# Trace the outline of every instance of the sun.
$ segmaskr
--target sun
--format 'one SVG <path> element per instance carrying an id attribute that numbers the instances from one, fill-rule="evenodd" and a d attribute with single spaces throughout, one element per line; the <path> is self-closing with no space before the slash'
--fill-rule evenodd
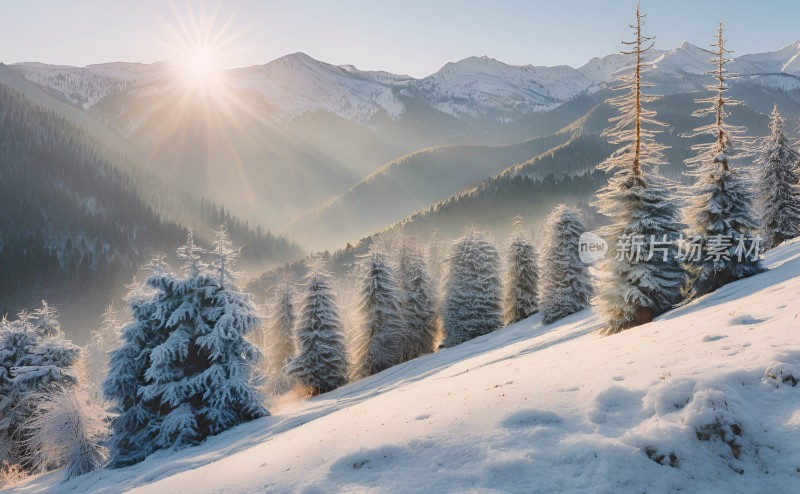
<path id="1" fill-rule="evenodd" d="M 221 69 L 219 65 L 218 59 L 211 47 L 203 45 L 198 45 L 191 48 L 185 55 L 180 65 L 187 83 L 191 85 L 207 86 L 220 76 Z"/>
<path id="2" fill-rule="evenodd" d="M 236 36 L 228 33 L 232 18 L 222 21 L 219 16 L 219 11 L 206 12 L 204 6 L 198 13 L 191 9 L 181 13 L 173 3 L 174 19 L 170 22 L 163 20 L 168 36 L 163 42 L 171 54 L 171 61 L 176 70 L 177 79 L 186 89 L 203 93 L 224 91 L 225 58 L 229 55 L 233 41 Z"/>

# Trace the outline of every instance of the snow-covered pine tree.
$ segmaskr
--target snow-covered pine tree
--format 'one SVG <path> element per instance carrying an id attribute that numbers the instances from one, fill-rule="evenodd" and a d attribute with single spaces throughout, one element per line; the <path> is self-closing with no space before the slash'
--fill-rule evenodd
<path id="1" fill-rule="evenodd" d="M 269 415 L 263 404 L 263 396 L 257 391 L 254 381 L 254 371 L 261 354 L 248 338 L 260 323 L 258 311 L 254 304 L 252 295 L 236 291 L 234 257 L 229 256 L 226 262 L 229 281 L 224 286 L 212 278 L 200 276 L 203 281 L 201 291 L 210 295 L 208 305 L 200 305 L 199 309 L 210 330 L 206 333 L 198 333 L 194 343 L 198 349 L 197 357 L 190 352 L 184 363 L 184 368 L 201 357 L 205 357 L 205 369 L 198 369 L 199 380 L 207 387 L 202 394 L 202 408 L 198 411 L 202 437 L 217 434 L 246 421 Z M 216 265 L 223 265 L 221 251 L 217 249 Z M 191 398 L 187 403 L 192 404 Z"/>
<path id="2" fill-rule="evenodd" d="M 434 285 L 428 270 L 424 255 L 418 242 L 408 239 L 404 239 L 400 246 L 398 258 L 398 269 L 402 298 L 401 311 L 406 325 L 403 359 L 408 360 L 434 352 L 439 338 L 440 330 L 435 306 L 436 300 Z"/>
<path id="3" fill-rule="evenodd" d="M 114 403 L 113 411 L 116 415 L 112 422 L 112 435 L 109 442 L 110 456 L 109 466 L 116 468 L 139 462 L 156 450 L 155 439 L 161 425 L 160 404 L 156 399 L 144 399 L 139 391 L 147 384 L 145 373 L 149 368 L 151 351 L 166 339 L 168 333 L 164 330 L 169 313 L 160 304 L 160 293 L 151 287 L 159 279 L 172 279 L 169 266 L 158 256 L 148 268 L 152 273 L 145 283 L 132 285 L 127 300 L 131 321 L 121 328 L 121 344 L 109 354 L 109 366 L 102 388 L 104 397 Z"/>
<path id="4" fill-rule="evenodd" d="M 350 269 L 332 281 L 331 290 L 332 296 L 336 303 L 338 319 L 345 338 L 345 347 L 347 351 L 347 359 L 348 363 L 358 362 L 357 353 L 357 344 L 360 340 L 360 334 L 363 326 L 359 310 L 361 299 L 361 277 L 357 269 Z M 359 379 L 354 365 L 349 364 L 350 379 Z"/>
<path id="5" fill-rule="evenodd" d="M 107 428 L 105 422 L 106 414 L 97 401 L 93 399 L 87 387 L 80 385 L 68 389 L 46 390 L 39 391 L 34 397 L 37 404 L 35 411 L 23 426 L 23 434 L 28 455 L 26 461 L 34 472 L 41 472 L 66 465 L 64 482 L 102 467 L 107 458 L 107 451 L 101 444 L 106 439 Z"/>
<path id="6" fill-rule="evenodd" d="M 286 392 L 293 386 L 284 371 L 284 366 L 296 353 L 295 331 L 296 313 L 294 301 L 294 291 L 288 276 L 276 288 L 271 306 L 269 323 L 260 330 L 258 345 L 262 350 L 265 357 L 258 367 L 266 380 L 263 390 L 266 395 L 274 395 Z"/>
<path id="7" fill-rule="evenodd" d="M 500 273 L 500 260 L 498 251 L 487 234 L 473 230 L 454 242 L 449 262 L 449 271 L 446 282 L 446 292 L 442 308 L 442 316 L 445 338 L 444 343 L 445 347 L 451 347 L 480 336 L 493 332 L 502 326 L 502 285 Z"/>
<path id="8" fill-rule="evenodd" d="M 49 306 L 49 305 L 46 301 L 42 300 L 41 307 L 35 310 L 30 313 L 30 322 L 39 334 L 45 337 L 55 337 L 62 336 L 60 325 L 58 321 L 58 314 L 55 308 Z"/>
<path id="9" fill-rule="evenodd" d="M 764 139 L 759 156 L 755 162 L 758 166 L 756 183 L 757 207 L 760 218 L 760 235 L 763 240 L 763 249 L 770 249 L 787 240 L 800 236 L 800 154 L 790 145 L 783 129 L 784 123 L 776 104 L 771 115 L 770 126 L 771 134 Z"/>
<path id="10" fill-rule="evenodd" d="M 194 268 L 188 262 L 184 278 L 151 278 L 151 286 L 159 292 L 157 304 L 168 316 L 164 327 L 167 337 L 150 351 L 150 365 L 145 372 L 146 385 L 140 389 L 143 398 L 160 404 L 159 415 L 163 418 L 154 444 L 159 448 L 181 447 L 195 444 L 208 436 L 217 434 L 243 422 L 269 414 L 263 405 L 263 398 L 253 384 L 253 371 L 261 352 L 246 338 L 258 325 L 259 318 L 250 295 L 236 291 L 235 252 L 225 230 L 221 228 L 217 233 L 212 259 L 213 273 L 193 276 Z"/>
<path id="11" fill-rule="evenodd" d="M 336 303 L 331 290 L 329 274 L 322 269 L 320 260 L 315 260 L 310 263 L 308 275 L 305 280 L 305 292 L 300 309 L 296 326 L 296 335 L 298 347 L 298 355 L 290 360 L 285 367 L 287 374 L 295 377 L 314 395 L 331 391 L 347 383 L 348 368 L 345 338 L 339 317 Z"/>
<path id="12" fill-rule="evenodd" d="M 73 368 L 79 357 L 80 349 L 61 337 L 55 309 L 43 302 L 41 308 L 31 313 L 21 312 L 17 320 L 9 321 L 4 318 L 0 322 L 0 462 L 6 461 L 10 464 L 22 464 L 26 469 L 32 466 L 27 460 L 30 454 L 25 442 L 27 437 L 22 428 L 36 410 L 39 393 L 46 390 L 53 392 L 61 388 L 72 387 L 77 381 Z"/>
<path id="13" fill-rule="evenodd" d="M 363 377 L 370 376 L 402 362 L 407 339 L 407 330 L 401 309 L 402 295 L 397 282 L 395 272 L 388 262 L 387 256 L 382 247 L 373 244 L 369 252 L 362 260 L 360 268 L 362 275 L 361 301 L 358 309 L 361 316 L 362 327 L 356 343 L 356 366 L 354 374 Z"/>
<path id="14" fill-rule="evenodd" d="M 506 279 L 504 307 L 506 324 L 511 324 L 534 314 L 538 311 L 537 299 L 538 295 L 538 274 L 536 254 L 533 243 L 522 227 L 522 218 L 518 216 L 514 218 L 514 231 L 509 237 L 507 247 Z"/>
<path id="15" fill-rule="evenodd" d="M 619 251 L 617 256 L 609 256 L 600 266 L 600 274 L 595 289 L 596 296 L 593 303 L 604 326 L 602 334 L 613 334 L 628 328 L 648 322 L 671 307 L 680 300 L 685 274 L 677 258 L 677 248 L 675 242 L 679 236 L 678 209 L 671 197 L 670 184 L 656 173 L 655 167 L 664 163 L 663 147 L 654 140 L 663 124 L 657 121 L 655 112 L 644 107 L 658 97 L 642 93 L 642 89 L 652 85 L 643 81 L 643 75 L 652 65 L 642 61 L 642 55 L 652 47 L 651 39 L 642 34 L 643 16 L 637 7 L 634 29 L 636 40 L 624 44 L 635 46 L 632 50 L 621 52 L 633 57 L 633 70 L 622 75 L 616 90 L 625 91 L 622 95 L 609 99 L 610 104 L 618 110 L 619 115 L 609 120 L 612 125 L 602 133 L 613 143 L 623 145 L 598 167 L 613 174 L 605 187 L 598 193 L 595 204 L 600 212 L 611 220 L 609 226 L 600 230 L 600 234 Z M 646 248 L 646 242 L 658 247 L 658 252 Z"/>
<path id="16" fill-rule="evenodd" d="M 441 290 L 446 272 L 447 244 L 440 239 L 438 230 L 434 228 L 431 232 L 430 236 L 427 242 L 428 246 L 427 259 L 434 291 L 437 295 L 441 294 Z M 437 299 L 437 304 L 441 301 Z"/>
<path id="17" fill-rule="evenodd" d="M 714 67 L 710 73 L 716 77 L 717 83 L 706 87 L 715 94 L 709 98 L 696 99 L 697 103 L 709 103 L 709 107 L 698 110 L 692 115 L 699 117 L 714 115 L 714 122 L 696 129 L 690 137 L 706 135 L 714 136 L 714 141 L 691 146 L 698 155 L 685 161 L 691 170 L 687 174 L 696 178 L 695 183 L 687 188 L 688 201 L 684 213 L 691 250 L 687 254 L 687 270 L 690 276 L 687 286 L 688 296 L 698 296 L 709 293 L 728 283 L 759 273 L 763 268 L 757 252 L 751 255 L 750 250 L 758 247 L 754 240 L 758 226 L 752 210 L 752 195 L 744 176 L 730 165 L 733 160 L 745 156 L 753 141 L 744 137 L 746 128 L 726 123 L 727 113 L 724 107 L 741 103 L 724 96 L 729 87 L 725 82 L 729 72 L 723 66 L 730 60 L 725 57 L 730 51 L 725 48 L 722 23 L 719 24 L 716 43 L 712 46 L 717 48 L 716 56 L 710 60 Z"/>
<path id="18" fill-rule="evenodd" d="M 261 396 L 252 382 L 254 365 L 261 354 L 246 338 L 260 321 L 250 295 L 235 291 L 234 258 L 227 235 L 222 229 L 217 235 L 217 246 L 213 255 L 214 272 L 196 274 L 191 262 L 186 264 L 186 277 L 178 279 L 168 273 L 154 274 L 145 282 L 152 290 L 152 295 L 134 298 L 130 308 L 134 321 L 123 329 L 123 345 L 112 353 L 109 374 L 104 385 L 105 396 L 117 402 L 120 414 L 113 422 L 114 434 L 111 443 L 111 466 L 118 466 L 138 462 L 154 450 L 191 445 L 245 421 L 268 415 Z"/>
<path id="19" fill-rule="evenodd" d="M 121 331 L 122 325 L 119 315 L 113 304 L 109 304 L 103 313 L 101 326 L 91 332 L 89 343 L 85 346 L 83 358 L 86 368 L 86 384 L 93 399 L 99 399 L 101 395 L 100 387 L 108 369 L 109 353 L 120 344 Z"/>
<path id="20" fill-rule="evenodd" d="M 587 264 L 579 258 L 579 241 L 581 234 L 585 232 L 585 226 L 576 212 L 562 204 L 556 207 L 547 218 L 544 230 L 540 261 L 541 270 L 540 285 L 540 309 L 543 323 L 548 324 L 566 316 L 591 307 L 592 287 Z"/>

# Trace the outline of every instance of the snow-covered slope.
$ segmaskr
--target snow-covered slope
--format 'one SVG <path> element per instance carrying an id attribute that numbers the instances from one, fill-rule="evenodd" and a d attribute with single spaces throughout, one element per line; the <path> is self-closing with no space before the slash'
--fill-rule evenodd
<path id="1" fill-rule="evenodd" d="M 731 70 L 736 73 L 749 75 L 754 74 L 759 74 L 782 73 L 794 75 L 800 75 L 800 40 L 788 45 L 777 51 L 757 54 L 749 54 L 740 56 L 731 65 Z"/>
<path id="2" fill-rule="evenodd" d="M 613 81 L 629 62 L 628 57 L 615 54 L 593 59 L 580 68 L 509 65 L 489 57 L 473 57 L 447 64 L 434 74 L 421 79 L 379 71 L 361 71 L 350 65 L 337 66 L 318 61 L 303 53 L 295 53 L 262 65 L 227 71 L 227 79 L 232 89 L 258 95 L 273 109 L 275 118 L 286 120 L 308 112 L 327 112 L 355 122 L 368 123 L 376 114 L 384 113 L 392 119 L 401 118 L 407 109 L 401 98 L 418 98 L 435 109 L 460 118 L 489 116 L 494 119 L 510 120 L 550 109 L 584 92 L 591 92 Z M 171 67 L 164 63 L 146 65 L 119 62 L 81 68 L 30 63 L 13 64 L 14 68 L 30 80 L 54 91 L 78 106 L 90 108 L 106 97 L 136 89 L 145 96 L 156 91 L 143 89 L 166 78 L 174 77 Z M 680 47 L 666 51 L 652 50 L 645 56 L 656 65 L 654 76 L 659 76 L 659 91 L 670 93 L 696 89 L 705 82 L 691 79 L 706 74 L 711 53 L 707 50 L 685 42 Z M 739 56 L 729 65 L 730 71 L 743 75 L 769 78 L 766 85 L 788 88 L 797 86 L 788 80 L 800 75 L 800 40 L 777 51 Z M 779 83 L 774 82 L 776 75 L 784 76 Z"/>
<path id="3" fill-rule="evenodd" d="M 544 327 L 537 316 L 451 349 L 397 366 L 370 378 L 319 397 L 285 406 L 272 416 L 236 428 L 189 450 L 157 453 L 138 465 L 114 471 L 98 471 L 60 485 L 61 471 L 36 477 L 12 492 L 343 492 L 704 492 L 800 492 L 800 386 L 794 386 L 800 364 L 799 306 L 800 294 L 800 241 L 774 249 L 767 257 L 769 272 L 736 283 L 665 315 L 653 323 L 606 338 L 597 335 L 598 322 L 589 310 Z"/>
<path id="4" fill-rule="evenodd" d="M 584 90 L 590 85 L 590 81 L 578 70 L 568 66 L 544 67 L 508 65 L 489 57 L 472 57 L 453 63 L 448 63 L 436 73 L 420 81 L 415 87 L 438 109 L 456 116 L 469 115 L 474 117 L 489 110 L 501 110 L 525 113 L 531 113 L 549 109 Z"/>
<path id="5" fill-rule="evenodd" d="M 147 64 L 118 62 L 92 65 L 83 68 L 37 63 L 19 63 L 12 66 L 16 70 L 20 71 L 25 78 L 58 94 L 72 103 L 83 108 L 90 108 L 107 96 L 113 95 L 169 77 L 169 66 L 163 63 Z"/>

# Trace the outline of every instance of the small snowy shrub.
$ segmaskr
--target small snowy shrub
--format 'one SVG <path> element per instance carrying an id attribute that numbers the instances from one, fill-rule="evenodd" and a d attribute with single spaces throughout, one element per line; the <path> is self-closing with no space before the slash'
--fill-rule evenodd
<path id="1" fill-rule="evenodd" d="M 106 415 L 100 404 L 91 400 L 89 393 L 83 388 L 76 387 L 71 389 L 64 389 L 54 392 L 43 392 L 34 398 L 37 404 L 36 411 L 23 427 L 24 437 L 29 454 L 26 460 L 33 471 L 44 471 L 66 465 L 65 474 L 65 481 L 102 467 L 108 457 L 107 450 L 101 445 L 107 434 Z"/>
<path id="2" fill-rule="evenodd" d="M 54 309 L 43 302 L 42 308 L 32 313 L 22 312 L 15 321 L 0 320 L 0 455 L 0 459 L 26 467 L 24 460 L 29 454 L 22 429 L 36 409 L 38 398 L 43 391 L 53 392 L 63 387 L 72 387 L 77 381 L 74 371 L 74 367 L 79 357 L 80 349 L 62 338 Z"/>
<path id="3" fill-rule="evenodd" d="M 713 386 L 703 386 L 695 389 L 693 400 L 686 406 L 684 422 L 687 426 L 693 427 L 696 437 L 700 441 L 709 442 L 716 448 L 721 456 L 739 460 L 742 456 L 746 443 L 744 439 L 745 429 L 738 412 L 741 399 L 733 390 L 729 389 L 724 390 Z M 741 469 L 732 463 L 730 467 L 740 473 Z"/>
<path id="4" fill-rule="evenodd" d="M 794 387 L 800 382 L 800 372 L 793 365 L 785 363 L 775 363 L 767 368 L 764 373 L 763 382 L 771 384 L 778 388 L 782 383 Z"/>

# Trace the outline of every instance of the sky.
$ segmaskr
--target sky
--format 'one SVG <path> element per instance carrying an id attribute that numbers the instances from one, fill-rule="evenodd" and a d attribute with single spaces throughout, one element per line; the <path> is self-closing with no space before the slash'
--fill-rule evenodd
<path id="1" fill-rule="evenodd" d="M 188 37 L 180 25 L 191 25 L 192 16 L 211 33 L 223 33 L 215 57 L 222 68 L 258 65 L 290 53 L 303 52 L 319 60 L 336 64 L 352 64 L 363 70 L 382 70 L 422 77 L 432 74 L 446 63 L 484 54 L 510 64 L 557 65 L 564 64 L 578 67 L 594 57 L 619 51 L 621 40 L 628 39 L 636 2 L 628 0 L 392 0 L 286 0 L 196 1 L 142 0 L 0 1 L 0 17 L 4 20 L 0 35 L 0 60 L 6 63 L 29 61 L 80 66 L 111 61 L 151 62 L 181 58 Z M 711 43 L 719 20 L 726 24 L 728 44 L 738 54 L 776 50 L 800 38 L 800 3 L 796 0 L 770 0 L 766 2 L 739 0 L 642 0 L 642 9 L 647 15 L 646 32 L 656 36 L 656 48 L 667 49 L 677 47 L 683 40 L 704 47 Z"/>

